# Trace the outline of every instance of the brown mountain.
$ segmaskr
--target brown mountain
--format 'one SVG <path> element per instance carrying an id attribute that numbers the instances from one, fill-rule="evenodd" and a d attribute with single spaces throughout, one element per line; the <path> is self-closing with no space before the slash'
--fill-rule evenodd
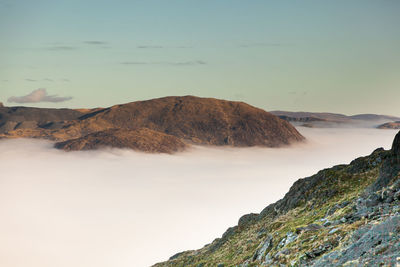
<path id="1" fill-rule="evenodd" d="M 55 144 L 55 148 L 63 149 L 68 151 L 75 150 L 91 150 L 106 147 L 127 148 L 154 153 L 156 152 L 167 153 L 171 153 L 184 150 L 187 146 L 182 140 L 174 136 L 155 131 L 145 128 L 141 128 L 136 130 L 116 129 L 111 129 L 90 134 L 80 138 L 68 140 L 63 142 L 59 142 Z"/>
<path id="2" fill-rule="evenodd" d="M 21 107 L 5 107 L 0 104 L 0 134 L 8 132 L 14 130 L 28 128 L 26 129 L 44 128 L 49 127 L 51 123 L 69 120 L 75 120 L 86 113 L 71 109 L 57 109 L 43 108 Z"/>
<path id="3" fill-rule="evenodd" d="M 3 137 L 9 138 L 16 137 L 26 137 L 45 138 L 58 141 L 71 141 L 57 147 L 69 149 L 78 149 L 82 146 L 86 148 L 97 148 L 94 140 L 99 140 L 100 145 L 105 145 L 129 147 L 129 140 L 133 141 L 141 138 L 146 140 L 145 135 L 161 137 L 165 135 L 175 137 L 188 144 L 244 146 L 258 146 L 277 147 L 295 142 L 301 141 L 305 138 L 289 123 L 261 109 L 256 108 L 245 103 L 190 96 L 182 97 L 167 97 L 118 105 L 107 108 L 101 108 L 93 110 L 64 110 L 69 116 L 61 116 L 59 110 L 48 109 L 44 111 L 47 115 L 43 116 L 39 111 L 33 110 L 39 115 L 35 117 L 31 114 L 19 118 L 19 120 L 26 124 L 25 127 L 10 127 L 3 131 Z M 133 130 L 138 132 L 121 141 L 121 136 Z M 173 147 L 179 142 L 171 142 L 171 151 L 179 150 L 181 147 Z M 114 143 L 109 140 L 112 135 L 117 135 L 119 140 Z M 126 131 L 103 131 L 111 129 L 118 129 Z M 6 119 L 3 124 L 10 124 L 10 120 Z M 48 120 L 51 116 L 57 116 L 54 120 Z M 145 147 L 131 147 L 141 150 Z M 145 132 L 142 128 L 153 130 Z M 104 132 L 96 135 L 97 132 Z M 154 152 L 151 148 L 150 152 Z"/>
<path id="4" fill-rule="evenodd" d="M 376 127 L 379 129 L 400 129 L 400 121 L 395 121 L 397 122 L 390 122 L 382 124 Z"/>

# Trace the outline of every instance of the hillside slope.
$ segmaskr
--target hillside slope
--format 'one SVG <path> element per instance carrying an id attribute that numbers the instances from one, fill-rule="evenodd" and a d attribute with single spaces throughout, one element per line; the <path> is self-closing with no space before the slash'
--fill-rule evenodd
<path id="1" fill-rule="evenodd" d="M 400 261 L 400 133 L 396 136 L 391 150 L 376 149 L 371 155 L 354 160 L 348 165 L 340 165 L 323 170 L 312 176 L 296 181 L 283 199 L 267 207 L 259 214 L 249 214 L 240 218 L 237 226 L 229 228 L 220 238 L 198 250 L 182 252 L 171 257 L 168 261 L 153 265 L 157 267 L 166 266 L 294 266 L 396 266 Z"/>
<path id="2" fill-rule="evenodd" d="M 249 146 L 259 145 L 273 147 L 288 144 L 293 141 L 301 141 L 303 137 L 290 124 L 263 110 L 251 106 L 242 102 L 235 102 L 215 99 L 188 96 L 184 97 L 168 97 L 119 105 L 93 113 L 84 116 L 84 120 L 94 121 L 99 120 L 105 121 L 117 128 L 127 128 L 132 129 L 143 127 L 173 135 L 198 144 Z"/>
<path id="3" fill-rule="evenodd" d="M 43 128 L 50 127 L 49 123 L 53 122 L 57 122 L 77 119 L 85 113 L 76 110 L 68 109 L 54 109 L 42 108 L 20 107 L 5 107 L 0 104 L 0 134 L 5 133 L 9 131 L 20 129 L 25 129 L 29 128 L 32 129 L 41 127 Z"/>
<path id="4" fill-rule="evenodd" d="M 166 97 L 144 101 L 140 101 L 84 112 L 77 110 L 66 110 L 64 116 L 57 117 L 52 121 L 47 117 L 39 116 L 41 121 L 37 121 L 37 116 L 31 118 L 28 114 L 24 115 L 26 127 L 8 127 L 0 137 L 6 138 L 25 137 L 43 138 L 63 142 L 79 138 L 80 142 L 94 142 L 96 137 L 102 145 L 107 145 L 107 140 L 111 140 L 108 136 L 118 132 L 109 131 L 107 137 L 103 134 L 93 135 L 95 133 L 113 129 L 120 129 L 118 135 L 145 128 L 152 131 L 141 132 L 142 140 L 150 140 L 154 132 L 175 137 L 188 144 L 210 145 L 249 146 L 256 146 L 279 147 L 304 140 L 303 136 L 289 123 L 265 111 L 241 102 L 237 102 L 190 96 L 182 97 Z M 172 147 L 178 142 L 170 142 L 170 151 L 179 150 L 179 147 Z M 92 145 L 85 148 L 98 148 Z M 10 120 L 3 123 L 10 124 Z M 145 137 L 146 132 L 151 135 Z M 78 144 L 73 148 L 80 148 Z M 56 146 L 62 148 L 68 146 Z"/>
<path id="5" fill-rule="evenodd" d="M 187 146 L 186 144 L 176 137 L 145 128 L 141 128 L 136 130 L 112 129 L 96 132 L 80 138 L 68 140 L 63 142 L 59 142 L 55 144 L 55 147 L 61 149 L 69 151 L 74 150 L 91 150 L 105 147 L 124 148 L 129 148 L 134 150 L 138 150 L 146 152 L 152 152 L 171 153 L 184 150 Z"/>

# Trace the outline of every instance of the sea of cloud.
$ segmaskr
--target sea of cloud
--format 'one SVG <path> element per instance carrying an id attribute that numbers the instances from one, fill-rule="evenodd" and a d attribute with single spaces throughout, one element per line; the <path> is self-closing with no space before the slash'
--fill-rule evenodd
<path id="1" fill-rule="evenodd" d="M 279 149 L 257 148 L 225 148 L 195 147 L 188 151 L 173 155 L 156 155 L 116 149 L 82 152 L 66 152 L 55 150 L 50 142 L 24 139 L 0 140 L 0 266 L 27 267 L 89 267 L 143 267 L 165 260 L 170 256 L 183 250 L 200 248 L 222 234 L 228 227 L 236 225 L 240 216 L 252 212 L 259 212 L 266 206 L 284 196 L 294 181 L 313 174 L 320 170 L 337 164 L 346 163 L 357 157 L 369 154 L 377 147 L 389 148 L 397 131 L 370 129 L 312 129 L 299 127 L 299 131 L 308 139 L 306 143 Z"/>

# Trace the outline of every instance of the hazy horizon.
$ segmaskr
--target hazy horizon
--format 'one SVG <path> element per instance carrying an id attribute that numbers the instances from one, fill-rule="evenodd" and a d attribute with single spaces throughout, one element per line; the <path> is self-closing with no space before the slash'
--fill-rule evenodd
<path id="1" fill-rule="evenodd" d="M 263 110 L 270 112 L 275 112 L 279 111 L 299 113 L 325 113 L 343 115 L 347 116 L 364 115 L 370 115 L 368 114 L 374 115 L 391 116 L 400 118 L 400 112 L 399 115 L 394 114 L 372 113 L 345 113 L 333 112 L 325 110 L 316 111 L 304 110 L 284 110 L 280 109 L 270 110 Z M 65 109 L 65 108 L 69 109 L 69 107 L 63 106 L 58 106 L 46 105 L 46 104 L 38 106 L 34 104 L 30 103 L 17 103 L 1 102 L 6 107 L 17 107 L 48 108 Z M 151 99 L 144 99 L 140 100 L 136 100 L 129 102 L 114 103 L 109 106 L 83 107 L 85 106 L 73 108 L 70 109 L 85 109 L 106 108 L 124 104 L 139 101 L 146 101 Z M 171 95 L 167 95 L 153 98 L 152 99 L 164 98 L 165 97 L 175 97 Z M 233 100 L 218 98 L 215 99 L 218 99 L 230 101 L 234 101 L 245 102 L 240 100 Z M 176 96 L 178 97 L 189 96 L 201 97 L 200 96 L 190 95 Z M 216 97 L 204 97 L 207 98 L 214 98 Z M 256 106 L 254 107 L 261 108 Z"/>

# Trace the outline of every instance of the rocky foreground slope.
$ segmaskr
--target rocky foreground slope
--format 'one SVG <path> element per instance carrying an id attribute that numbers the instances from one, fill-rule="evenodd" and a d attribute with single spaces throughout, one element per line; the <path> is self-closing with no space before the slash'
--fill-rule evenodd
<path id="1" fill-rule="evenodd" d="M 14 138 L 19 137 L 42 138 L 59 141 L 55 146 L 60 149 L 71 150 L 95 149 L 102 146 L 125 147 L 150 152 L 172 152 L 181 150 L 191 144 L 205 145 L 258 146 L 277 147 L 304 140 L 303 136 L 289 123 L 261 109 L 256 108 L 245 103 L 190 96 L 182 97 L 167 97 L 145 101 L 141 101 L 91 110 L 45 109 L 18 107 L 0 107 L 0 138 Z"/>
<path id="2" fill-rule="evenodd" d="M 340 165 L 323 170 L 312 176 L 296 181 L 283 199 L 267 207 L 259 214 L 249 214 L 241 217 L 237 226 L 228 229 L 223 235 L 201 249 L 179 253 L 171 257 L 167 262 L 159 263 L 153 266 L 220 266 L 345 266 L 400 266 L 400 131 L 396 136 L 391 150 L 386 151 L 381 148 L 374 151 L 371 155 L 354 160 L 348 165 Z"/>

